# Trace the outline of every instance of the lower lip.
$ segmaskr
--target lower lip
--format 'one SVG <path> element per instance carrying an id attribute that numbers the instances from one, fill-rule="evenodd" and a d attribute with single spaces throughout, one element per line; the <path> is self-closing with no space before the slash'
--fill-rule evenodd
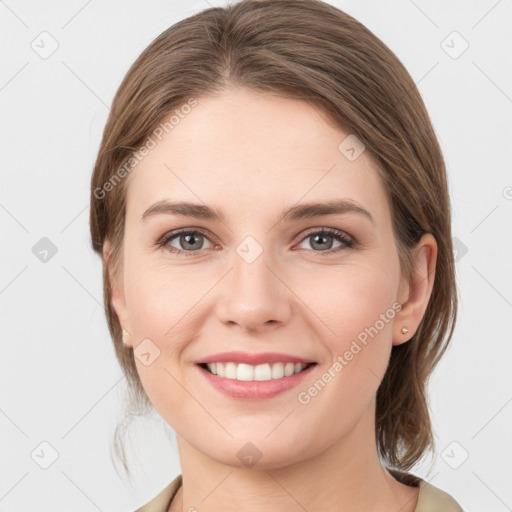
<path id="1" fill-rule="evenodd" d="M 297 374 L 286 377 L 264 381 L 241 381 L 234 379 L 229 379 L 215 375 L 198 365 L 200 371 L 212 386 L 230 397 L 248 399 L 263 399 L 273 397 L 285 391 L 293 388 L 303 381 L 313 370 L 316 365 L 314 364 Z"/>

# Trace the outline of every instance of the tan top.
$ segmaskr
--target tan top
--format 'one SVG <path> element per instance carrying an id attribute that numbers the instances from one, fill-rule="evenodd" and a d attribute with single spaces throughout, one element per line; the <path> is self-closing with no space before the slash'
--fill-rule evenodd
<path id="1" fill-rule="evenodd" d="M 417 504 L 413 512 L 463 512 L 461 506 L 448 494 L 417 476 L 389 469 L 387 470 L 398 480 L 407 485 L 419 486 L 420 490 Z M 153 499 L 134 512 L 167 512 L 174 497 L 182 484 L 182 475 L 180 474 L 169 484 Z"/>

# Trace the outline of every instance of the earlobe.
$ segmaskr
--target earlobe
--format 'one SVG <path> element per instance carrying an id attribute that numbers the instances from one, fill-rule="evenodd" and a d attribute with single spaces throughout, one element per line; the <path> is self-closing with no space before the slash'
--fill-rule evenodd
<path id="1" fill-rule="evenodd" d="M 412 338 L 425 313 L 432 292 L 435 276 L 435 272 L 437 256 L 437 244 L 435 239 L 431 233 L 425 233 L 413 250 L 413 276 L 409 282 L 405 283 L 408 290 L 408 296 L 402 304 L 402 308 L 396 318 L 394 326 L 393 339 L 393 345 L 399 345 L 408 341 Z"/>
<path id="2" fill-rule="evenodd" d="M 123 328 L 122 331 L 122 341 L 124 346 L 127 347 L 131 347 L 133 346 L 131 338 L 131 334 Z"/>

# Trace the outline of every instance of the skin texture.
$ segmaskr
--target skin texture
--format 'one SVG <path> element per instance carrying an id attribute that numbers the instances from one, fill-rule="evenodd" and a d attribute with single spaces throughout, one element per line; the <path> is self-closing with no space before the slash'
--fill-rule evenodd
<path id="1" fill-rule="evenodd" d="M 148 367 L 135 358 L 141 381 L 155 408 L 176 433 L 184 484 L 169 510 L 284 511 L 414 511 L 419 490 L 397 482 L 379 463 L 375 439 L 375 395 L 388 363 L 392 345 L 409 341 L 421 320 L 432 289 L 437 247 L 434 237 L 424 234 L 415 251 L 415 275 L 411 283 L 402 277 L 392 229 L 390 207 L 373 159 L 365 152 L 351 162 L 337 148 L 349 133 L 333 126 L 316 108 L 302 101 L 241 89 L 229 89 L 218 96 L 198 98 L 198 104 L 144 159 L 129 176 L 123 259 L 120 273 L 115 276 L 112 303 L 127 334 L 126 342 L 135 348 L 147 338 L 161 353 Z M 216 390 L 204 379 L 195 362 L 209 355 L 229 350 L 284 352 L 319 363 L 303 384 L 268 400 L 232 399 Z M 296 396 L 314 383 L 351 345 L 352 341 L 398 301 L 403 307 L 306 406 Z M 282 210 L 300 203 L 343 198 L 351 198 L 371 213 L 374 223 L 356 212 L 275 223 Z M 160 200 L 191 201 L 223 210 L 225 223 L 160 213 L 140 220 L 147 209 Z M 176 255 L 155 243 L 161 236 L 180 228 L 202 228 L 207 236 L 191 242 L 197 253 Z M 356 239 L 357 245 L 350 249 L 334 238 L 327 252 L 319 249 L 311 235 L 325 227 L 337 229 Z M 264 251 L 253 263 L 246 263 L 235 250 L 247 236 L 252 236 Z M 248 441 L 253 443 L 263 455 L 253 467 L 246 467 L 236 454 Z M 178 235 L 166 246 L 191 251 Z M 105 256 L 111 247 L 105 243 Z"/>

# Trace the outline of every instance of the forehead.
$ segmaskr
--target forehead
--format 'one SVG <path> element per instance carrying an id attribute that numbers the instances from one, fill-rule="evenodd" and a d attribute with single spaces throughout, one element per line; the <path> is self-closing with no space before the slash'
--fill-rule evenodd
<path id="1" fill-rule="evenodd" d="M 275 208 L 299 202 L 347 197 L 361 203 L 381 216 L 388 205 L 374 159 L 365 150 L 353 160 L 354 152 L 346 153 L 347 145 L 361 151 L 354 136 L 329 122 L 320 110 L 304 101 L 236 88 L 218 95 L 197 98 L 197 105 L 179 117 L 179 123 L 158 138 L 153 136 L 156 145 L 140 162 L 130 174 L 127 199 L 128 209 L 140 213 L 152 203 L 163 199 L 198 200 L 220 209 L 231 208 L 235 211 L 261 212 L 262 207 Z"/>

